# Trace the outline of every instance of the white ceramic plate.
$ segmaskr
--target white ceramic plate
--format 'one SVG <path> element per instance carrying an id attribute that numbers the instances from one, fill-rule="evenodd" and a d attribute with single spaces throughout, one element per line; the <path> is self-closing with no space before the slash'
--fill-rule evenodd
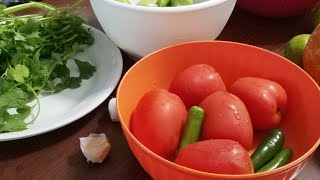
<path id="1" fill-rule="evenodd" d="M 40 105 L 41 107 L 40 114 L 34 123 L 28 126 L 28 129 L 18 132 L 0 133 L 0 141 L 5 141 L 24 138 L 42 134 L 64 126 L 75 121 L 92 111 L 103 102 L 105 101 L 115 88 L 120 79 L 123 67 L 123 60 L 119 49 L 109 38 L 106 34 L 94 28 L 91 28 L 95 40 L 94 44 L 89 47 L 83 52 L 78 54 L 77 56 L 80 60 L 89 62 L 96 67 L 96 73 L 88 80 L 83 81 L 80 88 L 74 89 L 68 89 L 52 95 L 40 97 Z M 36 114 L 37 108 L 35 108 L 31 115 L 31 116 Z"/>

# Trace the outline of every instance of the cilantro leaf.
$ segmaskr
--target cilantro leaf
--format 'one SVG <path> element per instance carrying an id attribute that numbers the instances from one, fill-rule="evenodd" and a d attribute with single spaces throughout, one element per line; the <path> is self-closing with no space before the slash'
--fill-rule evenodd
<path id="1" fill-rule="evenodd" d="M 7 91 L 14 86 L 14 84 L 11 80 L 10 82 L 9 80 L 2 77 L 0 77 L 0 95 L 5 93 Z"/>
<path id="2" fill-rule="evenodd" d="M 0 106 L 0 127 L 3 123 L 4 125 L 8 119 L 9 119 L 10 115 L 6 109 L 5 108 L 1 108 Z"/>
<path id="3" fill-rule="evenodd" d="M 24 83 L 24 78 L 28 78 L 29 76 L 29 70 L 25 65 L 17 64 L 14 68 L 10 68 L 8 71 L 8 73 L 12 78 L 18 82 L 22 83 L 23 81 Z"/>
<path id="4" fill-rule="evenodd" d="M 71 26 L 76 27 L 77 27 L 81 26 L 84 22 L 84 20 L 78 16 L 72 15 L 71 17 L 70 15 L 69 21 Z"/>
<path id="5" fill-rule="evenodd" d="M 14 108 L 23 107 L 27 102 L 27 93 L 22 90 L 22 89 L 16 87 L 8 90 L 1 94 L 0 95 L 0 108 L 4 108 L 2 107 L 9 108 Z"/>
<path id="6" fill-rule="evenodd" d="M 30 71 L 30 74 L 38 74 L 41 68 L 40 60 L 39 59 L 39 52 L 36 52 L 33 57 L 33 59 L 28 58 L 24 58 L 26 59 L 25 64 Z"/>
<path id="7" fill-rule="evenodd" d="M 25 41 L 26 39 L 27 38 L 20 33 L 17 33 L 16 31 L 14 38 L 14 40 L 19 41 Z"/>
<path id="8" fill-rule="evenodd" d="M 14 54 L 12 57 L 11 64 L 14 65 L 20 64 L 24 61 L 27 61 L 28 55 L 24 53 L 16 53 L 18 54 Z"/>
<path id="9" fill-rule="evenodd" d="M 77 52 L 83 52 L 84 50 L 87 46 L 86 44 L 78 44 L 77 42 L 73 44 L 72 47 L 72 51 Z"/>
<path id="10" fill-rule="evenodd" d="M 79 15 L 81 11 L 79 1 L 73 5 L 57 9 L 45 3 L 34 2 L 27 6 L 23 4 L 8 8 L 0 5 L 0 18 L 1 22 L 0 31 L 0 132 L 19 131 L 27 128 L 27 124 L 23 121 L 31 114 L 31 109 L 27 104 L 32 96 L 37 100 L 37 105 L 40 104 L 37 94 L 43 92 L 48 89 L 52 92 L 60 91 L 69 88 L 79 88 L 82 80 L 90 78 L 97 69 L 89 63 L 76 60 L 76 64 L 79 70 L 79 77 L 71 77 L 70 69 L 66 66 L 67 61 L 93 43 L 94 39 L 89 28 L 83 26 L 84 21 Z M 42 14 L 25 14 L 21 16 L 17 12 L 26 9 L 35 7 L 44 9 L 47 11 L 41 11 Z M 11 114 L 7 111 L 15 108 L 16 113 Z M 37 114 L 30 123 L 36 119 L 39 113 L 39 109 Z"/>
<path id="11" fill-rule="evenodd" d="M 58 88 L 62 88 L 64 89 L 69 88 L 74 89 L 80 87 L 81 79 L 77 77 L 69 77 L 71 78 L 63 79 L 63 82 L 58 84 L 57 85 Z"/>
<path id="12" fill-rule="evenodd" d="M 70 69 L 65 65 L 67 64 L 57 64 L 55 68 L 51 75 L 52 80 L 53 79 L 58 78 L 70 78 Z"/>
<path id="13" fill-rule="evenodd" d="M 6 10 L 6 6 L 2 4 L 0 4 L 0 13 L 2 13 L 5 8 Z"/>
<path id="14" fill-rule="evenodd" d="M 18 31 L 21 33 L 28 34 L 30 34 L 35 31 L 39 28 L 39 23 L 34 20 L 34 19 L 31 18 L 27 20 L 26 23 L 19 27 Z"/>
<path id="15" fill-rule="evenodd" d="M 74 59 L 76 64 L 77 64 L 78 67 L 80 72 L 80 79 L 88 79 L 93 76 L 94 72 L 96 71 L 96 67 L 87 62 L 84 62 L 77 59 Z"/>
<path id="16" fill-rule="evenodd" d="M 17 113 L 15 114 L 10 114 L 6 111 L 2 109 L 2 111 L 0 108 L 0 116 L 2 113 L 2 119 L 0 117 L 0 132 L 6 132 L 19 131 L 27 129 L 27 123 L 24 122 L 24 119 L 28 117 L 31 112 L 31 107 L 30 107 L 26 105 L 22 107 L 17 109 Z M 5 120 L 3 120 L 4 119 L 5 117 Z"/>

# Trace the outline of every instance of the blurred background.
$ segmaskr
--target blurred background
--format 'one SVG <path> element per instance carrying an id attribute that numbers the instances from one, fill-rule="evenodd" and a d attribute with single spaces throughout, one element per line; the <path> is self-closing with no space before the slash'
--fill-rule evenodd
<path id="1" fill-rule="evenodd" d="M 29 0 L 0 0 L 0 4 L 2 4 L 8 7 L 15 5 L 29 2 Z M 41 0 L 33 0 L 36 1 L 43 1 Z"/>

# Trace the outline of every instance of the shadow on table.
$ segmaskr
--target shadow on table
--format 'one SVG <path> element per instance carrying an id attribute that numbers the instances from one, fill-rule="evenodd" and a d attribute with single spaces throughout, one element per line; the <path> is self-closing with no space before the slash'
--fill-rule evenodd
<path id="1" fill-rule="evenodd" d="M 298 175 L 294 180 L 314 180 L 319 179 L 320 175 L 320 148 L 318 148 L 318 149 L 311 160 L 309 162 L 306 166 Z"/>
<path id="2" fill-rule="evenodd" d="M 283 48 L 286 43 L 294 36 L 298 34 L 307 33 L 311 33 L 310 28 L 306 22 L 306 16 L 302 15 L 293 17 L 283 18 L 266 18 L 258 16 L 253 15 L 238 8 L 235 8 L 226 26 L 220 35 L 216 40 L 223 40 L 239 42 L 248 44 L 260 47 L 279 53 L 279 49 Z"/>
<path id="3" fill-rule="evenodd" d="M 95 116 L 96 110 L 95 110 L 90 113 L 81 119 L 76 122 L 75 122 L 64 127 L 47 133 L 23 139 L 16 140 L 3 142 L 0 142 L 0 161 L 17 158 L 26 154 L 30 154 L 37 151 L 41 151 L 42 149 L 49 148 L 49 147 L 59 143 L 59 142 L 63 141 L 73 134 L 77 132 L 84 127 L 85 127 L 88 122 L 88 120 L 93 118 Z"/>

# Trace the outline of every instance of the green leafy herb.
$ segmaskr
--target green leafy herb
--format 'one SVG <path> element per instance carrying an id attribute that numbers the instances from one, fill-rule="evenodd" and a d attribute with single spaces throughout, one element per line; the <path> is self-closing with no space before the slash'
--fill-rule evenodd
<path id="1" fill-rule="evenodd" d="M 8 69 L 8 73 L 13 79 L 19 83 L 23 83 L 24 82 L 24 78 L 28 78 L 30 74 L 29 70 L 26 66 L 19 64 L 17 64 L 14 68 L 10 68 Z"/>
<path id="2" fill-rule="evenodd" d="M 96 70 L 96 68 L 97 67 L 93 66 L 87 62 L 84 62 L 77 59 L 75 59 L 75 63 L 76 63 L 79 69 L 80 73 L 80 79 L 88 79 L 93 76 L 93 75 Z"/>
<path id="3" fill-rule="evenodd" d="M 28 124 L 33 122 L 38 116 L 40 109 L 38 94 L 48 92 L 55 93 L 68 88 L 77 88 L 81 86 L 81 81 L 91 78 L 96 70 L 94 66 L 87 62 L 72 58 L 73 56 L 82 51 L 94 42 L 90 29 L 83 26 L 84 21 L 79 15 L 82 11 L 79 5 L 82 1 L 81 0 L 76 3 L 59 9 L 45 3 L 37 2 L 32 2 L 9 7 L 0 6 L 0 111 L 0 132 L 20 131 L 26 129 Z M 31 14 L 16 16 L 15 13 L 30 8 L 39 8 L 47 11 L 42 14 Z M 66 63 L 70 60 L 73 60 L 77 66 L 79 71 L 79 76 L 75 77 L 71 75 L 70 70 Z M 29 122 L 24 122 L 28 116 L 29 118 L 31 111 L 36 107 L 38 107 L 37 115 Z M 27 105 L 36 98 L 36 105 L 33 106 Z"/>

